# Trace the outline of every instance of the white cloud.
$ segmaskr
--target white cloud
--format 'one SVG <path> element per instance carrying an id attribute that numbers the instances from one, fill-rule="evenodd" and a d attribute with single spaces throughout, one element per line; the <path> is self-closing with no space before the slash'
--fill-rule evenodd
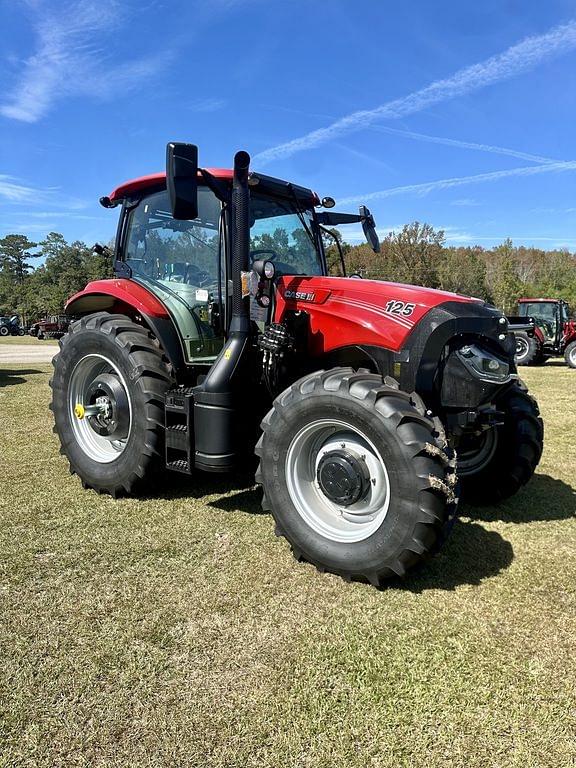
<path id="1" fill-rule="evenodd" d="M 139 59 L 123 61 L 121 67 L 112 67 L 102 43 L 102 38 L 121 23 L 120 6 L 113 0 L 94 2 L 90 0 L 81 1 L 47 5 L 39 3 L 30 8 L 31 23 L 37 42 L 35 51 L 25 62 L 12 90 L 7 93 L 0 104 L 0 114 L 8 118 L 31 123 L 36 122 L 48 113 L 55 101 L 65 96 L 82 94 L 107 98 L 115 93 L 137 85 L 164 66 L 170 53 L 157 54 Z"/>
<path id="2" fill-rule="evenodd" d="M 46 190 L 41 190 L 27 185 L 16 179 L 12 176 L 4 174 L 0 174 L 0 197 L 11 203 L 27 203 L 36 202 L 39 197 L 44 198 L 46 194 Z"/>
<path id="3" fill-rule="evenodd" d="M 481 204 L 474 199 L 468 198 L 457 199 L 452 201 L 449 205 L 460 207 L 473 207 L 478 206 Z"/>
<path id="4" fill-rule="evenodd" d="M 542 35 L 530 37 L 500 53 L 481 62 L 458 71 L 450 77 L 436 81 L 417 91 L 395 100 L 386 103 L 374 109 L 357 111 L 339 119 L 328 126 L 268 149 L 256 155 L 254 161 L 260 165 L 293 155 L 300 151 L 312 149 L 337 138 L 368 127 L 379 121 L 401 118 L 419 112 L 428 107 L 475 91 L 497 82 L 507 79 L 532 69 L 544 61 L 572 50 L 576 47 L 576 20 L 554 28 Z"/>
<path id="5" fill-rule="evenodd" d="M 434 191 L 471 184 L 489 182 L 511 177 L 524 177 L 546 173 L 562 172 L 576 170 L 576 161 L 561 161 L 537 166 L 524 167 L 467 176 L 443 179 L 425 183 L 400 186 L 369 193 L 347 197 L 338 201 L 342 205 L 365 202 L 377 199 L 381 199 L 404 194 L 415 194 L 421 196 Z"/>
<path id="6" fill-rule="evenodd" d="M 190 109 L 195 112 L 204 113 L 209 113 L 218 111 L 226 106 L 226 102 L 224 99 L 215 97 L 209 97 L 209 98 L 198 100 L 190 104 Z"/>

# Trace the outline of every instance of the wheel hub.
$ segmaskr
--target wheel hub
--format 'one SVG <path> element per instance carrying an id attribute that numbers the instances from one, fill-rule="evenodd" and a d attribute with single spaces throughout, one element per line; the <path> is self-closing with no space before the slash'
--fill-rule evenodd
<path id="1" fill-rule="evenodd" d="M 368 469 L 365 463 L 349 451 L 345 449 L 327 452 L 323 455 L 318 465 L 317 472 L 317 479 L 321 490 L 329 500 L 339 505 L 347 507 L 355 503 L 365 495 L 368 489 L 370 481 Z"/>
<path id="2" fill-rule="evenodd" d="M 124 439 L 127 435 L 129 430 L 129 406 L 127 396 L 122 384 L 116 375 L 108 373 L 103 373 L 96 378 L 89 387 L 87 392 L 88 412 L 92 411 L 88 417 L 88 421 L 93 430 L 99 435 L 114 440 Z"/>

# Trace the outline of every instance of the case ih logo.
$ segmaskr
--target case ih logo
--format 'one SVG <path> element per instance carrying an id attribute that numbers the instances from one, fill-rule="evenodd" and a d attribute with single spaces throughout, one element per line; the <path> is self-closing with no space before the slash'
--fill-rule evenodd
<path id="1" fill-rule="evenodd" d="M 306 301 L 314 302 L 315 298 L 315 292 L 307 292 L 291 290 L 286 290 L 284 293 L 284 297 L 287 299 Z"/>

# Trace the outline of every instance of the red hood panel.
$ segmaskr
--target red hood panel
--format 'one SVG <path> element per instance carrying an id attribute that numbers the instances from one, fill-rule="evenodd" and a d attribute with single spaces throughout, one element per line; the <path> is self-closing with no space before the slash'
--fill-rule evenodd
<path id="1" fill-rule="evenodd" d="M 281 322 L 288 311 L 301 310 L 310 315 L 311 354 L 321 354 L 348 345 L 377 345 L 399 352 L 412 329 L 429 310 L 446 302 L 483 303 L 482 300 L 442 291 L 402 284 L 360 279 L 329 277 L 293 277 L 279 278 L 274 322 Z"/>

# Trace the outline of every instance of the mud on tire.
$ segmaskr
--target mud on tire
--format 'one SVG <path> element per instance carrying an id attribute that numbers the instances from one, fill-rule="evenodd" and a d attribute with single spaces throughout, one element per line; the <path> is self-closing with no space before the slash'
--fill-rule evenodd
<path id="1" fill-rule="evenodd" d="M 309 375 L 292 385 L 277 398 L 261 425 L 263 433 L 256 449 L 261 462 L 255 478 L 264 488 L 262 507 L 273 514 L 277 533 L 288 540 L 297 559 L 309 561 L 320 570 L 333 572 L 349 580 L 366 580 L 379 587 L 389 577 L 400 576 L 434 550 L 456 506 L 454 465 L 445 449 L 445 441 L 416 394 L 410 395 L 400 390 L 394 380 L 364 371 L 356 372 L 350 368 L 340 368 Z M 364 537 L 332 533 L 330 505 L 325 505 L 326 533 L 322 534 L 322 521 L 316 526 L 314 518 L 303 514 L 302 498 L 316 500 L 315 494 L 324 494 L 319 478 L 320 466 L 327 454 L 312 451 L 308 469 L 304 457 L 303 496 L 295 492 L 291 457 L 295 446 L 301 446 L 304 453 L 307 449 L 299 436 L 331 420 L 345 427 L 335 438 L 346 447 L 347 435 L 355 431 L 364 437 L 356 439 L 379 453 L 386 468 L 388 486 L 387 509 L 375 531 L 368 522 Z"/>
<path id="2" fill-rule="evenodd" d="M 170 368 L 157 341 L 147 329 L 124 316 L 101 312 L 85 317 L 72 324 L 69 331 L 60 341 L 60 350 L 53 360 L 54 374 L 50 382 L 52 390 L 52 409 L 55 423 L 54 430 L 59 435 L 61 446 L 60 452 L 68 457 L 71 472 L 79 476 L 83 485 L 114 496 L 131 493 L 144 486 L 152 471 L 163 457 L 164 423 L 164 393 L 172 384 Z M 70 400 L 70 383 L 76 369 L 85 359 L 103 356 L 122 377 L 131 408 L 130 427 L 123 450 L 112 460 L 96 460 L 79 439 L 73 423 L 75 406 Z"/>

